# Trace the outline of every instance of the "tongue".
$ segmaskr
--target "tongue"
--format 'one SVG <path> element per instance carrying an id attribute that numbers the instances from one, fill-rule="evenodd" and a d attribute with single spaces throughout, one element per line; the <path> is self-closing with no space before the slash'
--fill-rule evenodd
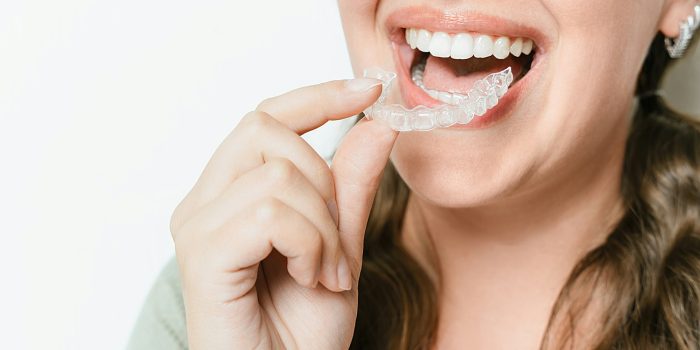
<path id="1" fill-rule="evenodd" d="M 505 59 L 497 59 L 493 56 L 486 58 L 454 59 L 448 58 L 441 58 L 429 55 L 426 64 L 423 76 L 423 82 L 426 88 L 442 91 L 460 93 L 464 94 L 468 92 L 476 81 L 483 78 L 492 73 L 500 72 L 510 66 L 514 77 L 519 76 L 522 69 L 522 64 L 512 56 L 509 56 Z"/>

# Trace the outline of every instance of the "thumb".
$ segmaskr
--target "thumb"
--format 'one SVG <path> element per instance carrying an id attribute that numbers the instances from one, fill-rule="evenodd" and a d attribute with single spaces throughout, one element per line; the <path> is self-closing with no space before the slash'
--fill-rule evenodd
<path id="1" fill-rule="evenodd" d="M 347 257 L 353 276 L 357 278 L 361 267 L 364 237 L 368 216 L 384 169 L 398 134 L 399 133 L 377 120 L 368 120 L 363 118 L 347 133 L 336 151 L 331 164 L 331 169 L 335 185 L 335 192 L 338 211 L 339 233 L 342 246 Z"/>

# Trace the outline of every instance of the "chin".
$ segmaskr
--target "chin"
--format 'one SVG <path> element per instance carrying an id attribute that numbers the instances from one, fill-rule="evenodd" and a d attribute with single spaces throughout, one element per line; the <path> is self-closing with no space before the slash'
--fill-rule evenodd
<path id="1" fill-rule="evenodd" d="M 526 177 L 525 171 L 517 169 L 527 169 L 526 165 L 521 163 L 527 158 L 515 158 L 502 155 L 499 160 L 490 159 L 488 154 L 469 153 L 455 154 L 445 154 L 438 156 L 431 152 L 420 151 L 417 149 L 429 149 L 421 146 L 426 144 L 412 142 L 407 137 L 402 140 L 398 140 L 390 158 L 395 168 L 414 195 L 436 206 L 448 208 L 463 208 L 483 206 L 500 200 L 514 192 Z"/>

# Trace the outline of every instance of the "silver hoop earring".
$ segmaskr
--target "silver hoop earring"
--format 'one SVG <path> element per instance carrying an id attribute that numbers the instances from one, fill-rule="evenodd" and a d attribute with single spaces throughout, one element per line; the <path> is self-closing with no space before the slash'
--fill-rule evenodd
<path id="1" fill-rule="evenodd" d="M 689 45 L 694 33 L 700 26 L 700 4 L 694 6 L 694 14 L 690 16 L 684 21 L 680 22 L 680 34 L 675 40 L 667 37 L 665 39 L 666 48 L 671 58 L 679 58 L 683 56 Z"/>

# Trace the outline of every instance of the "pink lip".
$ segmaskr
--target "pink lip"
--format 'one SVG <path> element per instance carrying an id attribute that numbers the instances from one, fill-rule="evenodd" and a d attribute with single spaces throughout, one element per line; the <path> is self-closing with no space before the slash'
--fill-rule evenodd
<path id="1" fill-rule="evenodd" d="M 443 103 L 432 98 L 424 91 L 413 83 L 409 72 L 414 52 L 406 43 L 403 28 L 421 28 L 433 31 L 440 31 L 449 33 L 462 32 L 474 32 L 512 37 L 524 37 L 531 38 L 536 44 L 536 54 L 530 70 L 524 77 L 511 86 L 506 94 L 495 107 L 482 116 L 476 116 L 469 124 L 456 124 L 446 129 L 482 129 L 492 125 L 508 116 L 528 86 L 535 81 L 539 72 L 539 63 L 544 58 L 549 42 L 542 33 L 533 28 L 501 18 L 470 12 L 460 15 L 443 11 L 428 7 L 411 7 L 394 12 L 387 18 L 387 26 L 393 46 L 394 55 L 401 94 L 408 108 L 412 108 L 419 105 L 433 107 Z"/>
<path id="2" fill-rule="evenodd" d="M 539 54 L 544 53 L 550 45 L 550 40 L 540 31 L 534 27 L 503 18 L 473 11 L 468 11 L 457 13 L 426 6 L 417 6 L 400 9 L 392 13 L 387 17 L 386 26 L 393 41 L 399 36 L 403 35 L 403 28 L 420 28 L 435 32 L 440 31 L 448 33 L 471 32 L 501 36 L 532 38 L 536 44 Z"/>

